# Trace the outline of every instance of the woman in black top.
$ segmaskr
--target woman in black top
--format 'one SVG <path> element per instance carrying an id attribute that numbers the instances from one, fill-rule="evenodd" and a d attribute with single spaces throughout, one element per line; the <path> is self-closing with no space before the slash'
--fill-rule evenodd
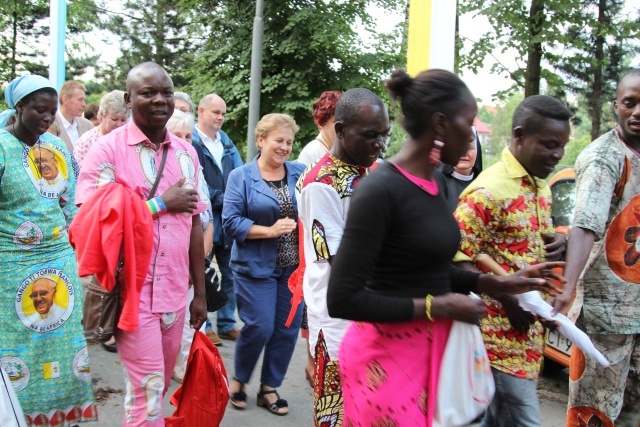
<path id="1" fill-rule="evenodd" d="M 403 125 L 409 136 L 399 153 L 374 171 L 354 194 L 340 247 L 333 261 L 328 291 L 328 309 L 331 316 L 360 321 L 353 324 L 343 341 L 339 362 L 343 383 L 344 405 L 344 425 L 410 425 L 431 425 L 438 381 L 437 374 L 452 319 L 475 324 L 484 316 L 482 301 L 463 295 L 472 292 L 498 292 L 519 293 L 536 289 L 554 293 L 560 291 L 541 277 L 558 263 L 539 265 L 521 271 L 519 275 L 499 277 L 459 270 L 450 264 L 459 244 L 460 231 L 433 176 L 439 161 L 456 165 L 473 139 L 472 126 L 477 110 L 475 99 L 464 83 L 456 76 L 444 70 L 428 70 L 412 79 L 404 70 L 396 70 L 387 84 L 391 97 L 400 100 L 403 114 Z"/>

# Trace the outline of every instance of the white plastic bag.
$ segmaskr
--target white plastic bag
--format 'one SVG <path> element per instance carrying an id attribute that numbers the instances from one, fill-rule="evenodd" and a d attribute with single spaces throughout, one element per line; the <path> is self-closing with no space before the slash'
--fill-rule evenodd
<path id="1" fill-rule="evenodd" d="M 27 425 L 22 410 L 15 393 L 9 377 L 0 366 L 1 379 L 0 386 L 0 426 L 5 427 L 26 427 Z"/>
<path id="2" fill-rule="evenodd" d="M 495 392 L 495 385 L 489 361 L 480 330 L 477 326 L 454 320 L 446 346 L 441 367 L 438 389 L 436 409 L 433 423 L 433 427 L 465 426 L 469 424 L 487 408 L 491 402 Z"/>

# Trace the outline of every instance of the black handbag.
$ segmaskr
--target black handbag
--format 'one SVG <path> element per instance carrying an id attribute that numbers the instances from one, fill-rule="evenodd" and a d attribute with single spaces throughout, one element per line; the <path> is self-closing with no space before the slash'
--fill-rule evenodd
<path id="1" fill-rule="evenodd" d="M 91 340 L 97 340 L 101 342 L 106 342 L 110 340 L 116 331 L 121 312 L 120 291 L 124 288 L 123 253 L 121 253 L 117 268 L 115 274 L 115 287 L 109 292 L 101 286 L 94 275 L 90 276 L 90 283 L 83 283 L 84 296 L 83 315 L 82 323 L 86 339 Z M 163 155 L 154 184 L 149 194 L 148 201 L 154 197 L 164 169 L 168 150 L 166 145 L 163 150 Z"/>
<path id="2" fill-rule="evenodd" d="M 208 312 L 215 312 L 227 304 L 228 298 L 225 292 L 220 288 L 220 281 L 213 263 L 209 259 L 205 259 L 205 293 Z"/>

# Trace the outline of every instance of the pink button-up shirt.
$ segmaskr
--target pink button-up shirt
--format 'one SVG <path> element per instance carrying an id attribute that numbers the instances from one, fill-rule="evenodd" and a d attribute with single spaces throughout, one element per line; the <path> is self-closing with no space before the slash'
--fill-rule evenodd
<path id="1" fill-rule="evenodd" d="M 76 193 L 76 204 L 81 205 L 98 187 L 113 182 L 117 182 L 133 190 L 143 199 L 147 199 L 156 177 L 156 173 L 161 163 L 163 147 L 167 145 L 168 151 L 165 167 L 155 195 L 161 195 L 184 176 L 187 180 L 185 185 L 201 190 L 201 184 L 204 180 L 200 171 L 198 157 L 192 146 L 168 132 L 158 151 L 132 120 L 126 125 L 114 130 L 97 141 L 85 158 L 78 181 Z M 189 265 L 188 257 L 192 222 L 191 215 L 165 212 L 154 219 L 154 242 L 152 256 L 144 286 L 151 286 L 151 310 L 155 313 L 166 313 L 176 311 L 183 307 L 188 289 Z M 208 201 L 198 190 L 199 198 L 194 215 L 198 214 L 207 208 Z"/>

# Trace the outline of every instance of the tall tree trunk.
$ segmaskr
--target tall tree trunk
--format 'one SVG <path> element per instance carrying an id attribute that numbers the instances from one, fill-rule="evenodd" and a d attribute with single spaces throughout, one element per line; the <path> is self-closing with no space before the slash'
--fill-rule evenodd
<path id="1" fill-rule="evenodd" d="M 462 45 L 459 34 L 459 18 L 458 3 L 456 0 L 456 7 L 455 30 L 455 37 L 454 46 L 455 50 L 454 61 L 454 71 L 457 75 L 461 73 L 460 66 L 460 52 Z"/>
<path id="2" fill-rule="evenodd" d="M 12 15 L 13 20 L 12 25 L 11 55 L 11 72 L 9 81 L 12 81 L 17 75 L 17 70 L 16 55 L 17 47 L 18 25 L 18 19 L 17 6 L 16 1 L 13 1 L 14 7 Z"/>
<path id="3" fill-rule="evenodd" d="M 541 70 L 541 61 L 543 53 L 542 43 L 538 41 L 532 41 L 540 34 L 542 26 L 546 18 L 544 11 L 545 0 L 533 0 L 530 9 L 530 15 L 528 23 L 531 43 L 530 42 L 527 58 L 527 65 L 525 75 L 525 97 L 539 94 L 540 90 Z"/>
<path id="4" fill-rule="evenodd" d="M 159 0 L 156 4 L 156 13 L 154 41 L 155 41 L 155 55 L 154 62 L 166 68 L 165 41 L 165 31 L 166 31 L 164 22 L 167 5 L 163 0 Z"/>
<path id="5" fill-rule="evenodd" d="M 589 102 L 589 108 L 591 111 L 591 139 L 594 140 L 600 136 L 602 109 L 601 101 L 603 90 L 603 80 L 604 40 L 603 29 L 608 24 L 607 9 L 607 0 L 598 0 L 598 24 L 594 30 L 596 35 L 595 40 L 595 61 L 592 68 L 593 80 L 593 92 Z"/>

